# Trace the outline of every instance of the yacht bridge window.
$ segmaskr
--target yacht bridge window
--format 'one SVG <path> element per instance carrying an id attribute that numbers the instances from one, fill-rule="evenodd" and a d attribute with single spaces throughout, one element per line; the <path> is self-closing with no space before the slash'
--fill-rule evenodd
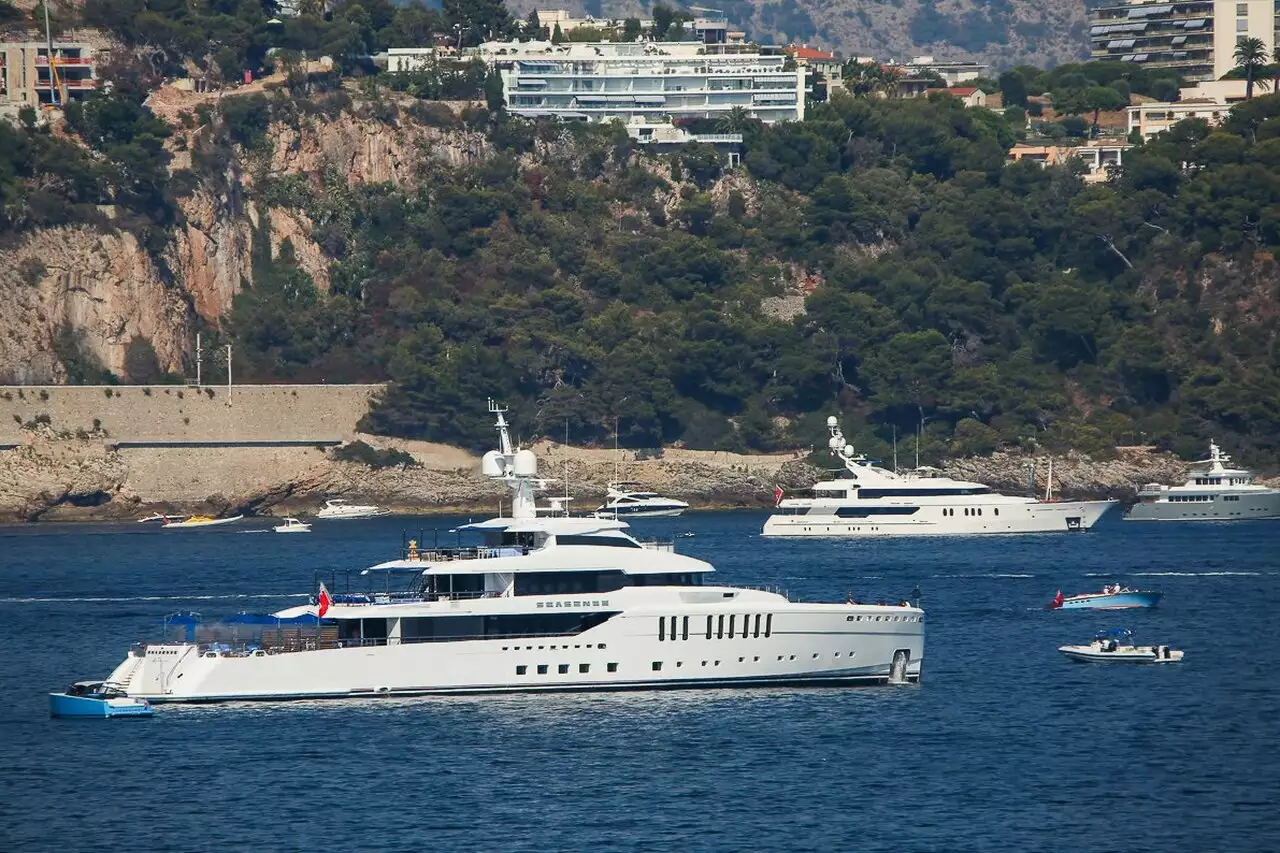
<path id="1" fill-rule="evenodd" d="M 630 575 L 618 570 L 554 572 L 519 572 L 514 576 L 515 596 L 594 593 L 611 592 L 627 586 L 697 586 L 702 584 L 702 575 L 698 573 L 662 573 Z"/>
<path id="2" fill-rule="evenodd" d="M 644 548 L 641 544 L 631 539 L 615 536 L 601 536 L 570 534 L 561 534 L 556 536 L 556 542 L 560 545 L 591 545 L 609 547 L 636 548 Z"/>

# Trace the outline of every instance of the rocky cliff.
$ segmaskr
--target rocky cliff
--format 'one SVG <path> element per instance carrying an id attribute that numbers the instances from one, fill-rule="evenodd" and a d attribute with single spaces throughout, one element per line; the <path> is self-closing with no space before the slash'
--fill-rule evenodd
<path id="1" fill-rule="evenodd" d="M 313 192 L 323 192 L 327 180 L 345 180 L 348 185 L 388 182 L 412 187 L 419 179 L 419 167 L 426 157 L 454 166 L 475 163 L 490 150 L 482 134 L 459 128 L 442 129 L 411 119 L 404 110 L 391 122 L 375 119 L 358 106 L 332 116 L 316 115 L 270 126 L 268 151 L 244 154 L 229 165 L 224 175 L 207 178 L 178 200 L 181 221 L 163 249 L 149 253 L 132 233 L 116 226 L 112 207 L 102 207 L 105 225 L 31 231 L 0 254 L 0 383 L 36 384 L 67 381 L 68 345 L 54 347 L 55 338 L 74 342 L 77 355 L 114 374 L 125 375 L 125 348 L 137 337 L 151 342 L 162 370 L 181 375 L 190 366 L 197 322 L 215 324 L 227 313 L 236 294 L 253 280 L 252 254 L 255 236 L 266 236 L 274 255 L 286 240 L 292 245 L 297 262 L 321 290 L 328 290 L 330 258 L 313 238 L 314 224 L 305 210 L 264 203 L 255 190 L 255 176 L 303 179 Z M 172 170 L 191 168 L 193 147 L 202 129 L 185 127 L 180 116 L 217 101 L 219 96 L 161 89 L 148 104 L 174 128 Z"/>

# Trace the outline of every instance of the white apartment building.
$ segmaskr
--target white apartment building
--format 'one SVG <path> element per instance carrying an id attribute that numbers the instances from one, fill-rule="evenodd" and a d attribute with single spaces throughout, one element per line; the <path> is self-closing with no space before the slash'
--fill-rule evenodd
<path id="1" fill-rule="evenodd" d="M 1211 99 L 1201 99 L 1172 103 L 1153 102 L 1127 108 L 1129 133 L 1138 130 L 1143 137 L 1148 139 L 1171 128 L 1182 120 L 1194 118 L 1205 119 L 1212 127 L 1221 124 L 1230 113 L 1230 105 Z"/>
<path id="2" fill-rule="evenodd" d="M 1091 11 L 1090 45 L 1092 59 L 1132 62 L 1148 68 L 1166 68 L 1174 70 L 1191 82 L 1217 80 L 1235 67 L 1234 50 L 1239 40 L 1247 37 L 1260 38 L 1270 56 L 1276 45 L 1276 0 L 1129 0 L 1125 2 L 1106 0 Z"/>
<path id="3" fill-rule="evenodd" d="M 483 59 L 498 69 L 503 80 L 505 105 L 511 113 L 531 117 L 547 116 L 578 120 L 716 118 L 740 106 L 752 117 L 768 122 L 804 119 L 805 73 L 803 68 L 784 69 L 787 56 L 766 54 L 742 46 L 681 42 L 608 43 L 490 42 L 479 48 Z"/>

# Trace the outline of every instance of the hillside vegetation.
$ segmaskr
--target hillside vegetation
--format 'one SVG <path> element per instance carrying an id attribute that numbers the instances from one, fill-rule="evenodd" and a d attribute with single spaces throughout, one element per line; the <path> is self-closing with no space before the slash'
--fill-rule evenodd
<path id="1" fill-rule="evenodd" d="M 376 433 L 487 447 L 486 397 L 507 401 L 523 431 L 608 445 L 617 424 L 624 445 L 766 450 L 821 442 L 825 415 L 842 410 L 869 451 L 922 429 L 925 457 L 988 452 L 1004 444 L 1102 451 L 1117 444 L 1162 443 L 1194 456 L 1209 434 L 1231 447 L 1274 457 L 1280 430 L 1277 270 L 1271 252 L 1280 242 L 1280 95 L 1236 106 L 1223 129 L 1192 122 L 1126 155 L 1125 168 L 1108 184 L 1087 186 L 1068 169 L 1004 163 L 1015 133 L 1006 118 L 939 94 L 920 100 L 839 97 L 813 108 L 806 122 L 764 127 L 737 114 L 715 128 L 745 133 L 743 165 L 728 173 L 716 150 L 695 143 L 662 158 L 639 150 L 619 127 L 527 122 L 484 108 L 484 75 L 462 80 L 441 73 L 413 79 L 347 81 L 299 74 L 273 94 L 227 97 L 170 129 L 142 105 L 146 90 L 122 87 L 68 112 L 69 141 L 33 122 L 0 131 L 0 237 L 71 220 L 136 230 L 159 256 L 183 196 L 199 189 L 303 214 L 327 267 L 327 287 L 317 287 L 288 242 L 273 253 L 264 235 L 255 241 L 253 273 L 216 333 L 236 345 L 237 375 L 246 381 L 390 379 L 392 387 L 364 424 Z M 274 173 L 264 165 L 277 136 L 354 115 L 381 123 L 388 135 L 427 125 L 474 152 L 465 166 L 423 154 L 412 182 L 358 184 L 336 170 L 310 175 Z M 461 110 L 431 101 L 447 82 L 480 103 Z M 162 167 L 174 147 L 190 150 L 190 168 L 170 172 Z"/>

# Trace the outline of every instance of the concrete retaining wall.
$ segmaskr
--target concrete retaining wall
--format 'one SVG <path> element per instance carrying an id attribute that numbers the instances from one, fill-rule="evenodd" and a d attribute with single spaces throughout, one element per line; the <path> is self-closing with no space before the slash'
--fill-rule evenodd
<path id="1" fill-rule="evenodd" d="M 208 385 L 200 388 L 187 386 L 0 386 L 0 444 L 22 444 L 21 423 L 30 422 L 40 415 L 48 415 L 52 429 L 74 434 L 77 430 L 92 431 L 96 425 L 106 432 L 107 442 L 227 443 L 232 442 L 322 442 L 343 441 L 353 439 L 357 422 L 367 412 L 371 397 L 382 389 L 382 385 L 236 385 Z"/>

